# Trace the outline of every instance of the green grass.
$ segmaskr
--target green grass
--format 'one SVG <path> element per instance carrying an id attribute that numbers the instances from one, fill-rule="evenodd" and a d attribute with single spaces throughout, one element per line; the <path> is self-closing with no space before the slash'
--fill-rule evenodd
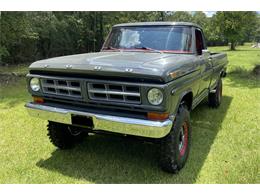
<path id="1" fill-rule="evenodd" d="M 26 90 L 25 79 L 20 79 L 12 84 L 8 84 L 0 87 L 0 183 L 259 183 L 260 145 L 260 80 L 252 76 L 250 72 L 256 63 L 260 62 L 260 50 L 244 46 L 233 52 L 227 51 L 230 63 L 228 69 L 229 74 L 224 80 L 223 101 L 219 109 L 209 109 L 205 101 L 191 113 L 193 130 L 191 154 L 185 167 L 178 175 L 173 175 L 162 172 L 157 164 L 158 150 L 156 145 L 137 140 L 113 136 L 95 135 L 91 136 L 73 150 L 65 151 L 57 150 L 49 141 L 46 135 L 46 121 L 29 117 L 24 107 L 25 102 L 31 99 Z M 227 47 L 217 47 L 209 49 L 222 52 Z"/>
<path id="2" fill-rule="evenodd" d="M 227 53 L 229 62 L 228 67 L 228 71 L 231 72 L 235 72 L 248 71 L 253 70 L 251 69 L 255 66 L 253 65 L 259 64 L 260 66 L 260 53 L 259 49 L 253 48 L 252 48 L 248 45 L 244 46 L 238 46 L 236 49 L 236 51 L 231 51 L 226 47 L 214 47 L 208 48 L 211 50 L 209 51 L 219 52 L 223 52 Z"/>

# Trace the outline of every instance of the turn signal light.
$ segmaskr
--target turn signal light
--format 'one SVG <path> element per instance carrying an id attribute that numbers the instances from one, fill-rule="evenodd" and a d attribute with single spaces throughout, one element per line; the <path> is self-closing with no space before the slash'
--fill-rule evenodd
<path id="1" fill-rule="evenodd" d="M 40 97 L 37 97 L 33 96 L 33 100 L 35 103 L 39 103 L 40 104 L 44 103 L 44 99 Z"/>
<path id="2" fill-rule="evenodd" d="M 159 120 L 159 121 L 168 119 L 169 117 L 169 113 L 162 113 L 152 112 L 148 112 L 147 114 L 147 118 L 150 120 Z"/>

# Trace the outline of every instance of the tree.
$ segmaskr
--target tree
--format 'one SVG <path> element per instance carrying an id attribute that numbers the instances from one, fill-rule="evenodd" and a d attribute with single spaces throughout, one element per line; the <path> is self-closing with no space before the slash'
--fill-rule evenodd
<path id="1" fill-rule="evenodd" d="M 260 43 L 260 15 L 258 15 L 257 22 L 257 26 L 256 30 L 255 30 L 253 35 L 253 39 L 256 43 Z"/>
<path id="2" fill-rule="evenodd" d="M 256 12 L 217 12 L 216 15 L 216 24 L 220 30 L 221 33 L 227 38 L 230 43 L 230 49 L 235 51 L 235 47 L 237 43 L 243 41 L 244 38 L 249 30 L 253 29 L 256 23 L 257 18 L 256 16 Z"/>
<path id="3" fill-rule="evenodd" d="M 134 12 L 0 12 L 0 64 L 14 64 L 28 62 L 46 58 L 72 54 L 99 51 L 112 26 L 119 23 L 135 22 L 164 21 L 172 21 L 193 22 L 198 24 L 202 27 L 208 41 L 209 45 L 227 45 L 227 38 L 231 43 L 231 48 L 234 49 L 236 44 L 245 41 L 260 41 L 260 30 L 255 27 L 259 28 L 260 24 L 256 25 L 255 12 L 219 12 L 209 19 L 203 12 L 172 12 L 152 11 L 138 12 Z"/>
<path id="4" fill-rule="evenodd" d="M 208 25 L 208 19 L 205 13 L 201 11 L 197 11 L 193 14 L 192 18 L 192 22 L 193 22 L 201 26 L 203 29 L 207 27 L 206 26 Z"/>
<path id="5" fill-rule="evenodd" d="M 27 56 L 34 52 L 35 46 L 34 48 L 35 39 L 38 39 L 37 38 L 36 34 L 32 31 L 31 25 L 25 12 L 10 12 L 1 12 L 0 27 L 1 34 L 0 41 L 0 62 L 1 64 L 3 60 L 9 63 L 25 62 Z"/>
<path id="6" fill-rule="evenodd" d="M 260 43 L 260 28 L 259 28 L 255 31 L 254 40 L 256 43 Z"/>
<path id="7" fill-rule="evenodd" d="M 168 15 L 167 21 L 168 20 L 176 22 L 192 22 L 192 15 L 188 12 L 182 11 L 179 11 L 175 12 L 171 13 L 173 14 Z"/>

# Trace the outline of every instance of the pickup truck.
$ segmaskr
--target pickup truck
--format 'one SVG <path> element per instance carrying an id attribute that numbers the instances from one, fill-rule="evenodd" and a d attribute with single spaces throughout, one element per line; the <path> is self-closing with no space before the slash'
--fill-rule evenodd
<path id="1" fill-rule="evenodd" d="M 223 53 L 212 53 L 207 50 L 203 30 L 197 24 L 182 22 L 139 22 L 114 25 L 100 52 L 65 56 L 37 61 L 30 65 L 27 77 L 28 90 L 33 100 L 25 105 L 30 115 L 48 120 L 48 135 L 52 143 L 60 149 L 68 149 L 74 146 L 90 134 L 111 132 L 116 134 L 136 136 L 151 140 L 159 146 L 159 165 L 165 172 L 176 173 L 183 168 L 188 157 L 191 145 L 191 130 L 190 113 L 203 99 L 208 98 L 208 105 L 213 108 L 217 108 L 221 104 L 222 90 L 222 77 L 226 76 L 227 56 Z"/>

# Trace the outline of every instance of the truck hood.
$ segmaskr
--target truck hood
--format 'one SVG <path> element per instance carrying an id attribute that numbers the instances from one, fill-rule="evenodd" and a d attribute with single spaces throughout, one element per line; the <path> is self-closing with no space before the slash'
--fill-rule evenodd
<path id="1" fill-rule="evenodd" d="M 170 80 L 169 73 L 179 68 L 180 66 L 190 68 L 189 64 L 194 61 L 195 56 L 190 54 L 177 54 L 149 52 L 135 52 L 131 51 L 129 52 L 123 51 L 125 52 L 105 51 L 107 52 L 102 52 L 82 54 L 59 57 L 42 60 L 34 62 L 29 68 L 31 70 L 51 71 L 60 72 L 80 73 L 102 75 L 129 77 L 139 77 L 156 78 L 166 82 Z"/>

